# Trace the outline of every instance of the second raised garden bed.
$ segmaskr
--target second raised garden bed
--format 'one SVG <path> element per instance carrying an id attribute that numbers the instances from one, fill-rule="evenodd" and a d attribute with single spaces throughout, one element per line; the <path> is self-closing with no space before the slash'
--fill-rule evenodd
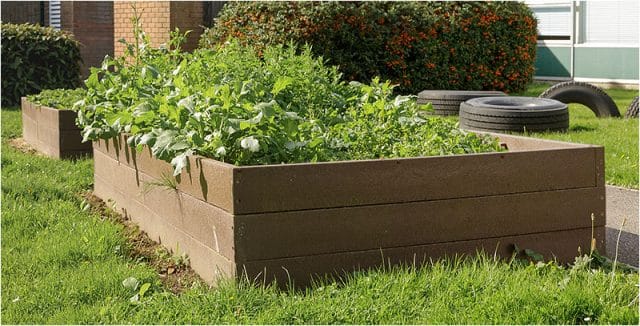
<path id="1" fill-rule="evenodd" d="M 70 110 L 61 110 L 33 103 L 23 97 L 21 103 L 23 134 L 23 140 L 32 146 L 38 151 L 48 156 L 56 158 L 74 158 L 92 154 L 91 142 L 82 143 L 82 136 L 81 131 L 75 123 L 77 113 Z"/>
<path id="2" fill-rule="evenodd" d="M 326 274 L 339 275 L 347 271 L 390 263 L 423 263 L 427 259 L 465 253 L 472 254 L 481 249 L 509 258 L 515 246 L 530 249 L 558 262 L 571 262 L 580 250 L 588 254 L 593 231 L 600 251 L 604 252 L 605 197 L 603 147 L 583 145 L 513 136 L 498 135 L 509 152 L 434 157 L 240 167 L 201 157 L 190 157 L 189 168 L 174 180 L 170 164 L 150 157 L 148 149 L 138 154 L 127 146 L 123 137 L 94 143 L 95 175 L 95 194 L 104 200 L 111 201 L 154 239 L 171 249 L 188 253 L 192 268 L 210 283 L 219 277 L 246 277 L 250 280 L 306 285 L 312 277 Z M 592 213 L 595 219 L 592 229 Z"/>

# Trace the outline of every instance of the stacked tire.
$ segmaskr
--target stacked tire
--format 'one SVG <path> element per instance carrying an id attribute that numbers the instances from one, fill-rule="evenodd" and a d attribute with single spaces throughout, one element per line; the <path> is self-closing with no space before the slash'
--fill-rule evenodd
<path id="1" fill-rule="evenodd" d="M 551 99 L 528 97 L 485 97 L 468 100 L 460 105 L 460 128 L 479 131 L 498 132 L 526 132 L 549 131 L 566 131 L 569 126 L 569 114 L 567 104 Z"/>
<path id="2" fill-rule="evenodd" d="M 425 90 L 418 94 L 417 104 L 423 104 L 432 103 L 433 111 L 431 114 L 435 115 L 448 116 L 459 115 L 460 104 L 470 99 L 482 97 L 490 97 L 506 96 L 505 93 L 497 91 L 467 91 L 445 90 Z"/>

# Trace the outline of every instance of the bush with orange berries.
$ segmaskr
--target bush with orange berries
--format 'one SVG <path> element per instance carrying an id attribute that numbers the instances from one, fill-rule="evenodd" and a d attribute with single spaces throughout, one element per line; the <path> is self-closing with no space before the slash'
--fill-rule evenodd
<path id="1" fill-rule="evenodd" d="M 268 44 L 283 44 L 290 41 L 310 44 L 315 55 L 322 56 L 330 64 L 338 66 L 345 79 L 367 81 L 377 75 L 399 85 L 398 90 L 402 93 L 416 93 L 425 89 L 496 90 L 510 92 L 521 91 L 532 80 L 537 40 L 536 21 L 530 9 L 521 2 L 234 2 L 226 5 L 216 20 L 215 25 L 204 33 L 199 43 L 205 48 L 233 38 L 262 50 Z"/>

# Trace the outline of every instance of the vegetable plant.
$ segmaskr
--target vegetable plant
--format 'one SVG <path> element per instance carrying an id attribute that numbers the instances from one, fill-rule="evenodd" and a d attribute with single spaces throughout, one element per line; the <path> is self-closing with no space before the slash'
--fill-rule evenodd
<path id="1" fill-rule="evenodd" d="M 175 44 L 155 49 L 151 47 L 145 33 L 138 30 L 135 44 L 127 44 L 125 56 L 118 58 L 106 58 L 101 68 L 94 68 L 86 82 L 87 94 L 76 106 L 85 141 L 113 137 L 121 133 L 128 133 L 128 144 L 140 150 L 148 145 L 155 157 L 173 163 L 176 176 L 187 163 L 187 156 L 197 154 L 238 165 L 270 164 L 420 156 L 483 152 L 500 150 L 496 140 L 486 136 L 480 136 L 459 130 L 455 122 L 420 114 L 430 106 L 418 106 L 412 96 L 392 96 L 394 85 L 374 78 L 369 84 L 344 82 L 336 68 L 326 66 L 321 58 L 314 58 L 309 47 L 298 48 L 292 44 L 265 47 L 260 55 L 253 49 L 232 40 L 214 49 L 201 49 L 191 53 L 181 52 Z"/>
<path id="2" fill-rule="evenodd" d="M 61 110 L 68 110 L 73 109 L 75 103 L 83 99 L 86 94 L 86 90 L 81 88 L 75 89 L 62 89 L 44 90 L 37 94 L 27 96 L 27 98 L 30 102 Z"/>

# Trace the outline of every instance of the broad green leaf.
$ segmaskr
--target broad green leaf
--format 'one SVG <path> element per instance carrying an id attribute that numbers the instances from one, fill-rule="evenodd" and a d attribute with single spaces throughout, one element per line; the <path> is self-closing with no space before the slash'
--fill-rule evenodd
<path id="1" fill-rule="evenodd" d="M 292 84 L 294 80 L 293 78 L 286 76 L 282 76 L 284 77 L 279 77 L 276 81 L 271 91 L 271 93 L 275 96 L 277 95 L 288 86 Z"/>
<path id="2" fill-rule="evenodd" d="M 136 290 L 138 286 L 139 282 L 138 281 L 135 277 L 129 277 L 124 280 L 123 279 L 122 285 L 126 288 L 130 290 Z"/>
<path id="3" fill-rule="evenodd" d="M 257 110 L 261 112 L 266 118 L 273 117 L 276 113 L 276 109 L 278 105 L 276 101 L 274 100 L 269 101 L 271 102 L 261 102 L 254 106 L 255 110 Z"/>
<path id="4" fill-rule="evenodd" d="M 151 286 L 151 283 L 145 283 L 140 287 L 139 292 L 140 297 L 144 297 L 145 293 L 148 291 Z"/>
<path id="5" fill-rule="evenodd" d="M 298 132 L 298 125 L 297 120 L 287 119 L 285 119 L 281 122 L 287 135 L 291 137 L 297 136 Z"/>
<path id="6" fill-rule="evenodd" d="M 182 99 L 177 103 L 180 108 L 182 108 L 186 109 L 191 113 L 195 112 L 194 111 L 195 104 L 193 98 L 194 97 L 193 95 Z"/>
<path id="7" fill-rule="evenodd" d="M 321 144 L 324 140 L 321 138 L 313 138 L 308 144 L 308 145 L 310 148 L 314 148 Z"/>
<path id="8" fill-rule="evenodd" d="M 174 171 L 173 176 L 176 176 L 180 174 L 183 168 L 187 168 L 188 166 L 188 155 L 192 155 L 192 151 L 188 150 L 188 151 L 184 152 L 179 155 L 175 156 L 171 161 L 172 166 L 174 167 Z"/>

